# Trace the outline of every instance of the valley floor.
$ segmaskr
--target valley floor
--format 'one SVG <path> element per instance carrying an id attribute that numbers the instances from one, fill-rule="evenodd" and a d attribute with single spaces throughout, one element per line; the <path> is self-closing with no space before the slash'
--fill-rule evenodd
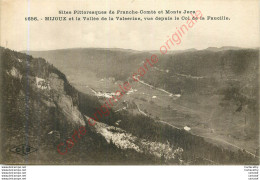
<path id="1" fill-rule="evenodd" d="M 249 138 L 243 125 L 244 121 L 244 117 L 242 113 L 234 113 L 232 114 L 224 113 L 216 104 L 222 97 L 216 95 L 211 97 L 203 96 L 192 97 L 172 94 L 165 90 L 156 88 L 142 81 L 138 83 L 132 83 L 132 90 L 127 93 L 114 108 L 115 112 L 126 110 L 134 114 L 141 114 L 149 116 L 162 123 L 167 124 L 173 127 L 181 129 L 187 129 L 191 134 L 202 137 L 207 141 L 231 150 L 244 150 L 251 155 L 255 155 L 256 148 L 255 145 L 259 139 Z M 117 83 L 123 83 L 121 82 L 116 82 L 112 79 L 102 79 L 98 78 L 93 74 L 89 75 L 89 80 L 84 80 L 90 84 L 80 83 L 72 77 L 69 78 L 73 85 L 82 92 L 92 95 L 96 95 L 93 89 L 97 92 L 102 92 L 106 96 L 107 96 L 106 92 L 110 93 L 115 91 L 117 87 Z M 129 107 L 128 104 L 135 104 L 135 107 Z M 222 122 L 219 121 L 219 117 L 224 118 Z"/>

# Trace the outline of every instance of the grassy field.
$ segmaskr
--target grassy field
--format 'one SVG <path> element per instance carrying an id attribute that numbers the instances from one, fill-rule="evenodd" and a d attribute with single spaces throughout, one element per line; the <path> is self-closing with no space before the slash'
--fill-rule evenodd
<path id="1" fill-rule="evenodd" d="M 142 113 L 138 110 L 140 110 L 157 121 L 165 122 L 170 125 L 182 129 L 186 126 L 191 127 L 190 133 L 206 138 L 205 140 L 214 144 L 233 150 L 244 149 L 253 154 L 255 153 L 255 144 L 257 144 L 257 138 L 255 136 L 256 129 L 252 129 L 252 127 L 250 119 L 255 118 L 253 112 L 235 112 L 237 105 L 235 102 L 229 101 L 229 107 L 222 107 L 219 105 L 222 101 L 223 97 L 222 95 L 199 95 L 193 94 L 191 95 L 185 94 L 180 97 L 171 97 L 166 93 L 137 82 L 132 82 L 131 85 L 136 91 L 129 94 L 125 94 L 118 104 L 113 107 L 115 111 L 120 110 L 125 107 L 130 112 L 134 114 Z M 92 95 L 95 94 L 89 89 L 92 88 L 96 91 L 109 92 L 115 92 L 118 88 L 118 83 L 124 83 L 111 78 L 109 79 L 104 79 L 96 77 L 93 73 L 88 72 L 87 76 L 84 76 L 84 80 L 80 81 L 77 74 L 73 77 L 68 78 L 76 88 L 85 93 Z M 138 107 L 128 107 L 121 102 L 125 102 L 129 104 L 134 104 Z M 246 123 L 244 118 L 248 119 Z M 100 101 L 105 100 L 101 98 Z"/>

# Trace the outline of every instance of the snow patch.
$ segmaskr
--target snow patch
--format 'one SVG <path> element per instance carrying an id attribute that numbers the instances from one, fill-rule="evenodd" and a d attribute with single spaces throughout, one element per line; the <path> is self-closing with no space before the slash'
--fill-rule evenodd
<path id="1" fill-rule="evenodd" d="M 48 84 L 46 81 L 47 80 L 37 77 L 36 78 L 36 84 L 37 88 L 44 90 L 45 89 L 49 89 L 50 90 L 49 82 Z"/>
<path id="2" fill-rule="evenodd" d="M 119 120 L 115 123 L 118 127 L 119 125 L 121 121 L 122 120 Z"/>
<path id="3" fill-rule="evenodd" d="M 137 152 L 141 152 L 140 148 L 132 142 L 136 140 L 136 137 L 133 136 L 129 133 L 127 133 L 124 131 L 120 129 L 115 132 L 110 131 L 115 129 L 115 128 L 111 126 L 111 127 L 104 125 L 106 124 L 96 122 L 95 129 L 96 127 L 97 132 L 101 134 L 109 144 L 110 140 L 119 148 L 124 149 L 133 149 L 137 151 Z"/>
<path id="4" fill-rule="evenodd" d="M 155 142 L 140 138 L 139 138 L 135 136 L 130 133 L 128 133 L 120 128 L 112 126 L 109 126 L 105 124 L 100 122 L 96 122 L 95 128 L 97 132 L 103 136 L 109 144 L 112 141 L 118 148 L 125 149 L 133 149 L 137 151 L 138 152 L 145 152 L 153 155 L 159 158 L 163 156 L 166 160 L 175 159 L 177 155 L 181 156 L 183 149 L 178 147 L 175 149 L 171 146 L 169 142 L 165 143 Z M 116 121 L 119 123 L 121 120 Z"/>
<path id="5" fill-rule="evenodd" d="M 12 76 L 16 78 L 19 78 L 21 81 L 22 76 L 18 70 L 14 67 L 13 66 L 11 70 L 7 72 L 7 74 Z"/>
<path id="6" fill-rule="evenodd" d="M 185 125 L 184 130 L 189 131 L 191 130 L 191 128 L 187 126 L 186 127 Z"/>

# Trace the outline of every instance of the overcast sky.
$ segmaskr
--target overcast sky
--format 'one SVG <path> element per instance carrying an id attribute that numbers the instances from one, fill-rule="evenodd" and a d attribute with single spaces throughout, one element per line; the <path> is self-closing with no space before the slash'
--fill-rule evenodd
<path id="1" fill-rule="evenodd" d="M 32 0 L 28 1 L 20 0 L 1 0 L 1 46 L 16 50 L 47 50 L 69 48 L 84 47 L 119 48 L 141 50 L 158 50 L 167 40 L 169 36 L 176 32 L 176 28 L 186 23 L 186 21 L 111 21 L 104 22 L 102 21 L 94 22 L 95 21 L 51 22 L 42 21 L 34 22 L 29 22 L 24 20 L 26 16 L 36 16 L 43 19 L 49 16 L 77 16 L 75 15 L 59 15 L 57 11 L 62 10 L 72 11 L 77 10 L 133 10 L 163 10 L 167 9 L 172 10 L 200 10 L 204 17 L 211 16 L 227 16 L 232 19 L 229 21 L 199 21 L 183 36 L 182 41 L 178 46 L 174 46 L 172 50 L 186 49 L 190 48 L 203 49 L 209 47 L 234 46 L 245 47 L 259 47 L 259 2 L 256 0 L 247 0 L 243 1 L 235 0 L 230 1 L 218 0 L 199 0 L 195 1 L 181 0 L 123 0 L 113 1 L 97 0 L 93 1 L 81 0 L 76 0 L 72 1 L 66 0 L 60 0 L 56 1 L 52 0 Z M 159 16 L 168 16 L 156 14 Z M 82 17 L 85 15 L 78 15 Z"/>

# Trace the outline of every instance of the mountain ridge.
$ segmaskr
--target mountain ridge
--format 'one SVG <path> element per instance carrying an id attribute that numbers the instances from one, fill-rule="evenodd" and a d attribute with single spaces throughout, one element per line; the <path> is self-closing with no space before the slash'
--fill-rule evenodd
<path id="1" fill-rule="evenodd" d="M 158 50 L 138 50 L 123 48 L 107 48 L 89 47 L 77 47 L 73 48 L 62 48 L 58 49 L 42 50 L 24 50 L 18 51 L 23 53 L 32 52 L 42 52 L 51 51 L 68 50 L 85 49 L 102 50 L 103 50 L 126 51 L 124 52 L 130 51 L 138 53 L 139 52 L 161 52 Z M 259 49 L 259 47 L 247 47 L 229 46 L 223 46 L 219 47 L 210 47 L 202 49 L 191 48 L 180 50 L 170 50 L 168 51 L 172 53 L 176 52 L 180 52 L 197 51 L 210 50 L 215 51 L 228 50 L 232 50 L 249 49 Z"/>

